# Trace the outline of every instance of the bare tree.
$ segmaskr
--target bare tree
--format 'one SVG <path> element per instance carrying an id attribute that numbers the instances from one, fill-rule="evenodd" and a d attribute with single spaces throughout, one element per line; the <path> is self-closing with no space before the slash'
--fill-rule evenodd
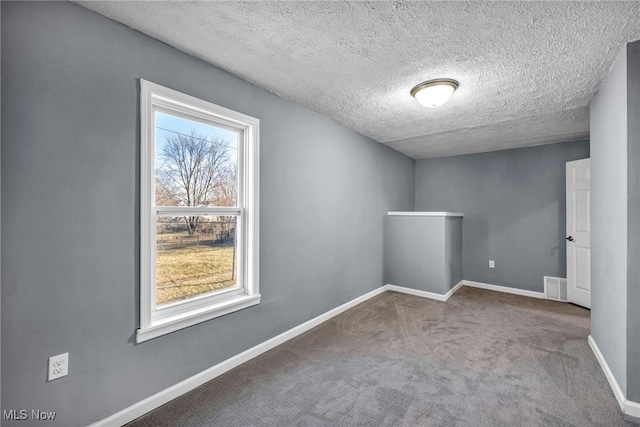
<path id="1" fill-rule="evenodd" d="M 237 164 L 233 164 L 226 168 L 221 177 L 214 187 L 214 202 L 216 206 L 235 206 L 237 203 L 238 190 L 237 183 Z"/>
<path id="2" fill-rule="evenodd" d="M 199 134 L 193 129 L 189 135 L 179 134 L 168 136 L 159 154 L 160 165 L 156 168 L 156 204 L 166 203 L 170 205 L 189 206 L 198 206 L 216 204 L 221 188 L 225 187 L 230 171 L 236 167 L 231 165 L 227 140 L 217 137 L 209 137 Z M 197 230 L 199 217 L 195 216 L 185 217 L 189 236 Z"/>
<path id="3" fill-rule="evenodd" d="M 234 206 L 238 204 L 237 198 L 238 194 L 237 169 L 237 164 L 234 164 L 225 171 L 224 175 L 214 188 L 214 192 L 215 204 L 218 206 Z M 222 235 L 220 237 L 228 242 L 231 237 L 231 230 L 236 228 L 234 224 L 235 217 L 231 216 L 221 216 L 220 218 Z"/>
<path id="4" fill-rule="evenodd" d="M 172 189 L 168 187 L 163 179 L 159 178 L 159 169 L 156 172 L 156 190 L 155 195 L 156 205 L 161 206 L 177 206 L 180 202 L 175 193 Z"/>

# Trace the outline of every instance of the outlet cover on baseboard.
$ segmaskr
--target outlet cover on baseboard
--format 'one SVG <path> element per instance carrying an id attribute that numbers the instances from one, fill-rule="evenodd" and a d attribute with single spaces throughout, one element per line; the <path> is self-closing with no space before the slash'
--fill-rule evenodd
<path id="1" fill-rule="evenodd" d="M 567 279 L 563 278 L 544 276 L 544 294 L 546 299 L 567 302 Z"/>

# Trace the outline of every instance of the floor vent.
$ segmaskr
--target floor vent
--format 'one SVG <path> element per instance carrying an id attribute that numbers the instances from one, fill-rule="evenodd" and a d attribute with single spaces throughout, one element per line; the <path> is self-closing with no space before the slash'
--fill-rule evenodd
<path id="1" fill-rule="evenodd" d="M 567 282 L 566 278 L 560 278 L 554 277 L 544 276 L 544 290 L 545 298 L 558 301 L 567 301 Z"/>

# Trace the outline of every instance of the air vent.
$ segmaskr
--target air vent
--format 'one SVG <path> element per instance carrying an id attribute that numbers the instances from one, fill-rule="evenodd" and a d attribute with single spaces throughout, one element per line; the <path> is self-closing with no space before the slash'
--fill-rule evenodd
<path id="1" fill-rule="evenodd" d="M 554 277 L 544 276 L 544 290 L 545 298 L 558 301 L 567 301 L 567 282 L 566 278 L 560 278 Z"/>

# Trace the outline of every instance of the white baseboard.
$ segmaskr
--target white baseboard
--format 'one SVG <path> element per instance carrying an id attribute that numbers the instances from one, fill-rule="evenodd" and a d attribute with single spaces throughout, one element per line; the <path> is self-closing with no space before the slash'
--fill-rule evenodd
<path id="1" fill-rule="evenodd" d="M 90 427 L 110 427 L 123 425 L 194 389 L 207 382 L 269 350 L 303 333 L 345 311 L 387 290 L 384 286 L 383 286 L 350 301 L 268 340 L 249 349 L 216 365 L 190 377 L 153 395 L 102 420 L 92 424 Z"/>
<path id="2" fill-rule="evenodd" d="M 623 412 L 628 415 L 633 417 L 640 418 L 640 403 L 628 400 L 626 400 L 625 403 Z"/>
<path id="3" fill-rule="evenodd" d="M 483 289 L 495 291 L 512 294 L 530 297 L 542 299 L 545 299 L 544 293 L 542 292 L 531 291 L 508 287 L 471 281 L 467 280 L 463 280 L 464 285 L 467 286 Z"/>
<path id="4" fill-rule="evenodd" d="M 592 350 L 604 373 L 614 394 L 615 397 L 624 413 L 630 416 L 640 418 L 640 403 L 628 400 L 626 398 L 625 394 L 621 388 L 599 348 L 597 344 L 590 334 L 588 338 L 588 343 Z"/>
<path id="5" fill-rule="evenodd" d="M 588 338 L 588 343 L 592 350 L 604 373 L 614 394 L 614 395 L 620 406 L 624 412 L 624 404 L 626 400 L 625 395 L 616 379 L 615 378 L 609 366 L 592 336 L 590 334 Z"/>
<path id="6" fill-rule="evenodd" d="M 543 292 L 537 292 L 502 286 L 466 280 L 463 280 L 445 294 L 440 294 L 389 284 L 384 285 L 385 290 L 389 290 L 441 301 L 446 301 L 462 286 L 466 286 L 489 290 L 534 298 L 545 299 L 545 296 Z"/>
<path id="7" fill-rule="evenodd" d="M 440 294 L 399 286 L 391 284 L 387 284 L 382 287 L 385 290 L 398 292 L 421 297 L 426 298 L 432 299 L 445 302 L 463 285 L 462 281 L 455 286 L 445 294 Z"/>
<path id="8" fill-rule="evenodd" d="M 369 299 L 386 291 L 394 291 L 445 302 L 463 285 L 502 292 L 538 298 L 544 298 L 544 293 L 535 292 L 463 280 L 445 294 L 438 294 L 395 285 L 387 284 L 331 310 L 245 351 L 161 391 L 98 422 L 91 424 L 90 427 L 109 427 L 123 425 L 194 389 L 207 382 L 273 348 L 303 333 L 341 313 Z M 629 402 L 635 406 L 629 408 L 640 415 L 640 404 Z"/>
<path id="9" fill-rule="evenodd" d="M 464 285 L 464 281 L 461 281 L 457 284 L 450 290 L 445 294 L 445 301 L 447 300 Z"/>

